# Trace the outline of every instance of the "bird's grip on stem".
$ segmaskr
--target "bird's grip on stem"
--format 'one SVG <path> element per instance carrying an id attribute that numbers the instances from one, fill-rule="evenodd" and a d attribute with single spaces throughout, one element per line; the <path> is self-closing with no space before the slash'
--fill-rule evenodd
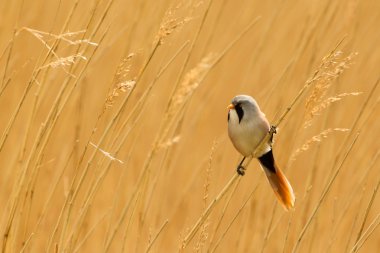
<path id="1" fill-rule="evenodd" d="M 238 165 L 237 169 L 237 173 L 241 176 L 244 176 L 245 174 L 245 167 L 241 165 Z"/>
<path id="2" fill-rule="evenodd" d="M 272 147 L 273 139 L 274 134 L 278 133 L 277 132 L 277 126 L 273 125 L 271 125 L 271 127 L 269 131 L 270 139 L 270 144 Z"/>
<path id="3" fill-rule="evenodd" d="M 277 126 L 273 125 L 271 125 L 270 131 L 269 131 L 272 136 L 274 136 L 272 135 L 277 133 Z"/>
<path id="4" fill-rule="evenodd" d="M 243 158 L 237 167 L 237 171 L 238 175 L 243 176 L 245 175 L 245 167 L 242 165 L 243 163 L 246 158 L 247 157 L 243 157 Z"/>

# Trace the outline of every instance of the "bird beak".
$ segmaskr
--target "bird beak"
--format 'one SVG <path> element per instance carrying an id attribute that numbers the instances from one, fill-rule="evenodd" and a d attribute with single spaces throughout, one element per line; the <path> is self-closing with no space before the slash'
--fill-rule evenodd
<path id="1" fill-rule="evenodd" d="M 227 108 L 230 109 L 234 109 L 236 107 L 232 104 L 229 104 Z"/>

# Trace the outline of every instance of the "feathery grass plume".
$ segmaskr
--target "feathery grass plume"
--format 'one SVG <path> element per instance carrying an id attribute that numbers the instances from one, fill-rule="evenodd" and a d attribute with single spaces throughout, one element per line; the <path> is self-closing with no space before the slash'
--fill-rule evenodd
<path id="1" fill-rule="evenodd" d="M 339 101 L 343 98 L 347 96 L 357 96 L 363 93 L 361 92 L 352 92 L 350 93 L 343 93 L 329 97 L 328 98 L 324 100 L 313 108 L 312 107 L 311 114 L 314 115 L 319 115 L 321 111 L 325 109 L 331 105 L 333 103 Z"/>
<path id="2" fill-rule="evenodd" d="M 316 135 L 312 137 L 308 140 L 299 148 L 294 151 L 290 159 L 291 162 L 296 160 L 296 157 L 302 153 L 302 152 L 306 151 L 314 144 L 318 142 L 320 142 L 324 139 L 328 137 L 329 134 L 335 131 L 341 132 L 345 132 L 349 131 L 349 129 L 343 128 L 329 128 Z"/>
<path id="3" fill-rule="evenodd" d="M 165 142 L 163 142 L 159 144 L 158 149 L 164 149 L 169 147 L 179 142 L 181 138 L 180 135 L 177 135 L 173 137 L 174 138 L 169 139 Z"/>
<path id="4" fill-rule="evenodd" d="M 124 93 L 130 90 L 135 86 L 136 82 L 136 77 L 130 77 L 132 62 L 133 58 L 138 54 L 134 53 L 130 53 L 127 57 L 123 58 L 117 68 L 116 75 L 115 73 L 113 84 L 114 82 L 114 87 L 106 99 L 105 105 L 105 109 L 112 107 L 115 101 L 115 98 L 119 96 L 121 94 L 119 93 Z"/>
<path id="5" fill-rule="evenodd" d="M 175 92 L 173 96 L 172 102 L 169 107 L 166 114 L 165 118 L 167 119 L 167 122 L 170 122 L 174 115 L 176 115 L 181 109 L 183 105 L 187 102 L 194 92 L 199 86 L 204 77 L 212 66 L 215 59 L 217 55 L 211 53 L 204 57 L 203 57 L 201 61 L 192 69 L 185 75 L 183 80 Z M 164 145 L 161 143 L 167 143 L 166 139 L 165 139 L 170 127 L 169 123 L 164 131 L 163 138 L 160 142 L 159 146 Z"/>
<path id="6" fill-rule="evenodd" d="M 175 17 L 179 11 L 183 6 L 184 1 L 183 1 L 174 7 L 169 8 L 165 13 L 165 14 L 162 20 L 158 31 L 153 43 L 154 45 L 159 44 L 157 45 L 162 45 L 167 37 L 175 31 L 180 29 L 182 28 L 184 24 L 188 23 L 192 18 L 188 17 L 180 17 L 182 18 Z"/>
<path id="7" fill-rule="evenodd" d="M 72 55 L 65 57 L 58 58 L 57 60 L 47 64 L 39 68 L 41 69 L 49 67 L 56 68 L 60 66 L 65 67 L 65 66 L 69 66 L 75 64 L 77 60 L 82 60 L 86 61 L 88 59 L 81 53 L 77 53 L 79 54 Z"/>
<path id="8" fill-rule="evenodd" d="M 305 109 L 306 113 L 304 127 L 309 127 L 314 116 L 318 115 L 320 111 L 326 108 L 333 102 L 338 101 L 332 98 L 325 100 L 325 97 L 334 80 L 336 80 L 345 70 L 351 66 L 353 59 L 358 53 L 352 53 L 345 57 L 343 57 L 343 51 L 337 51 L 324 57 L 320 66 L 318 70 L 318 74 L 314 76 L 307 82 L 314 82 L 315 84 L 310 96 L 306 99 Z M 357 93 L 353 93 L 350 95 L 357 95 Z M 343 95 L 342 97 L 347 95 Z"/>
<path id="9" fill-rule="evenodd" d="M 74 40 L 70 38 L 72 37 L 84 34 L 87 30 L 83 30 L 75 32 L 69 32 L 61 34 L 58 35 L 34 29 L 27 27 L 22 27 L 17 31 L 16 36 L 19 35 L 22 31 L 26 31 L 33 35 L 36 38 L 49 50 L 51 50 L 52 53 L 55 57 L 60 58 L 48 43 L 50 41 L 60 40 L 65 42 L 69 44 L 70 45 L 87 44 L 93 46 L 98 46 L 98 43 L 93 42 L 87 39 Z"/>
<path id="10" fill-rule="evenodd" d="M 51 33 L 41 31 L 27 27 L 23 27 L 17 31 L 16 35 L 20 34 L 22 31 L 26 31 L 33 35 L 38 40 L 47 48 L 56 59 L 53 61 L 42 66 L 38 68 L 39 70 L 51 67 L 53 68 L 62 67 L 65 72 L 69 75 L 74 77 L 75 76 L 68 71 L 63 67 L 74 65 L 78 60 L 82 60 L 87 61 L 87 57 L 83 56 L 83 52 L 77 52 L 76 54 L 70 55 L 66 57 L 60 57 L 56 51 L 54 46 L 50 46 L 48 42 L 53 41 L 54 44 L 57 41 L 63 41 L 70 45 L 86 44 L 97 47 L 99 43 L 92 42 L 87 39 L 81 39 L 77 40 L 73 37 L 84 34 L 87 30 L 83 30 L 75 32 L 69 32 L 61 34 L 56 35 Z"/>
<path id="11" fill-rule="evenodd" d="M 94 46 L 98 46 L 98 43 L 93 42 L 87 39 L 72 40 L 71 38 L 76 36 L 79 35 L 85 34 L 86 30 L 82 30 L 75 32 L 69 32 L 56 35 L 56 34 L 49 33 L 26 27 L 22 27 L 17 33 L 17 34 L 24 30 L 29 32 L 33 35 L 40 40 L 45 42 L 46 43 L 51 40 L 61 40 L 66 42 L 71 45 L 76 45 L 84 43 Z M 46 38 L 46 37 L 50 37 L 51 38 Z"/>
<path id="12" fill-rule="evenodd" d="M 199 86 L 201 81 L 206 73 L 211 68 L 213 60 L 215 59 L 215 54 L 211 53 L 204 57 L 203 57 L 199 63 L 185 75 L 183 80 L 176 92 L 173 96 L 173 100 L 172 104 L 168 110 L 170 115 L 175 114 L 179 108 L 179 106 L 187 101 L 188 99 Z"/>

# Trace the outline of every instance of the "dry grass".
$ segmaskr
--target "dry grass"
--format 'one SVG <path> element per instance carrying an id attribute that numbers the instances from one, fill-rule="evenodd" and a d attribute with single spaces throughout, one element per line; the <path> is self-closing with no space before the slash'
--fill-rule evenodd
<path id="1" fill-rule="evenodd" d="M 228 1 L 128 1 L 38 1 L 3 1 L 0 5 L 2 19 L 0 33 L 0 167 L 2 172 L 0 198 L 3 205 L 0 212 L 1 252 L 337 252 L 374 252 L 378 250 L 380 216 L 378 154 L 380 55 L 378 31 L 380 21 L 378 1 L 326 1 L 277 3 L 248 0 L 236 5 Z M 240 92 L 254 96 L 272 123 L 280 126 L 274 147 L 278 162 L 292 183 L 297 199 L 294 211 L 285 212 L 277 202 L 257 163 L 250 160 L 245 177 L 236 176 L 235 169 L 240 157 L 227 138 L 226 108 L 231 98 Z"/>

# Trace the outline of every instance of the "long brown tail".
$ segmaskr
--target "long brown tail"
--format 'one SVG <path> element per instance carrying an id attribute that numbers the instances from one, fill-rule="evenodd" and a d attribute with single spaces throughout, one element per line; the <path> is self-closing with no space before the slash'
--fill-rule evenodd
<path id="1" fill-rule="evenodd" d="M 275 194 L 286 210 L 288 210 L 294 207 L 295 198 L 293 190 L 289 182 L 281 170 L 279 169 L 274 160 L 272 151 L 270 151 L 265 154 L 259 158 L 260 162 L 263 167 L 269 181 L 273 189 Z"/>

